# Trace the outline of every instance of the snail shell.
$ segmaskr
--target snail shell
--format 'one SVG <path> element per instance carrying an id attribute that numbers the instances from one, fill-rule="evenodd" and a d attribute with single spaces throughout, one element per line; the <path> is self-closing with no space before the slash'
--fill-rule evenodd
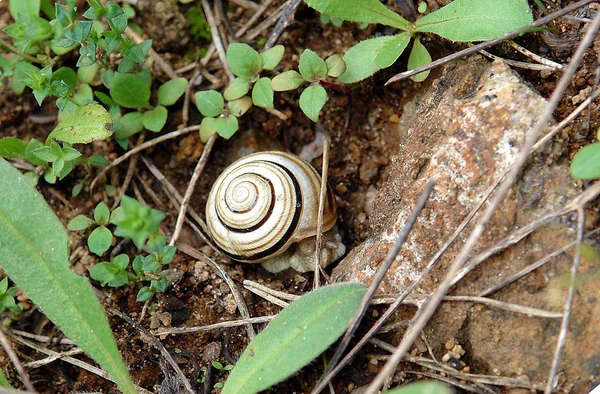
<path id="1" fill-rule="evenodd" d="M 271 151 L 251 154 L 231 164 L 217 179 L 210 192 L 206 207 L 206 220 L 212 239 L 222 252 L 232 259 L 243 262 L 254 263 L 262 262 L 285 252 L 291 244 L 317 234 L 317 216 L 321 177 L 310 163 L 294 155 L 283 152 Z M 329 188 L 324 209 L 323 232 L 334 227 L 337 215 L 332 193 Z"/>

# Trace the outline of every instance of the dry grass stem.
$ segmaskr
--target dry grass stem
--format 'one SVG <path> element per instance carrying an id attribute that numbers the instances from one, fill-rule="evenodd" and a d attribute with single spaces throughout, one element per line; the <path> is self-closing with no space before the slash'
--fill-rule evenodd
<path id="1" fill-rule="evenodd" d="M 323 140 L 323 155 L 321 176 L 321 180 L 317 218 L 317 229 L 315 247 L 315 269 L 314 274 L 313 289 L 319 288 L 320 284 L 321 260 L 322 234 L 325 199 L 327 195 L 327 180 L 329 160 L 330 138 L 328 137 Z"/>

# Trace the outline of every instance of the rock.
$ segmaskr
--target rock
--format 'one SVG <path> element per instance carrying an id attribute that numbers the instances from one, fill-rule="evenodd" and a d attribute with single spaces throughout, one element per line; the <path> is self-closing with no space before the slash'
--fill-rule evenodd
<path id="1" fill-rule="evenodd" d="M 379 288 L 378 293 L 398 293 L 414 280 L 473 208 L 515 158 L 523 141 L 545 106 L 545 100 L 527 86 L 502 62 L 491 63 L 477 57 L 450 64 L 426 92 L 405 107 L 399 125 L 400 140 L 399 153 L 391 162 L 390 178 L 380 189 L 372 208 L 371 223 L 373 235 L 352 251 L 333 271 L 332 280 L 370 282 L 411 212 L 427 181 L 435 175 L 440 175 L 434 191 L 414 228 Z M 461 344 L 462 354 L 460 358 L 471 372 L 516 377 L 526 375 L 533 384 L 543 386 L 549 372 L 560 327 L 560 319 L 546 319 L 509 312 L 474 303 L 443 302 L 424 331 L 437 359 L 443 359 L 451 340 Z M 545 151 L 532 155 L 479 241 L 473 255 L 496 243 L 517 229 L 556 209 L 580 193 L 580 189 L 570 176 L 568 164 L 549 146 Z M 579 271 L 582 279 L 574 304 L 574 311 L 560 369 L 560 389 L 582 384 L 587 387 L 600 375 L 600 347 L 592 344 L 600 344 L 600 298 L 599 255 L 591 245 Z M 489 258 L 452 289 L 452 295 L 478 295 L 489 287 L 574 240 L 575 217 L 567 215 L 552 222 L 503 252 Z M 558 312 L 562 311 L 566 293 L 565 286 L 572 262 L 572 251 L 568 251 L 532 273 L 494 293 L 491 297 L 502 301 Z M 448 266 L 457 255 L 471 227 L 467 227 L 415 291 L 422 294 L 431 294 L 443 278 Z M 590 215 L 590 228 L 596 224 L 596 216 Z"/>

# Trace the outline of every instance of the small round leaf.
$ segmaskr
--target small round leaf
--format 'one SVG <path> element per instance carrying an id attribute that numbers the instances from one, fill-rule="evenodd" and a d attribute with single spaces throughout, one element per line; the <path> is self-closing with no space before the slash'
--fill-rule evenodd
<path id="1" fill-rule="evenodd" d="M 164 106 L 168 106 L 172 105 L 184 94 L 186 89 L 188 85 L 188 81 L 184 78 L 177 78 L 166 82 L 160 86 L 157 93 L 158 97 L 159 104 Z"/>
<path id="2" fill-rule="evenodd" d="M 91 233 L 88 238 L 88 247 L 91 252 L 101 257 L 110 247 L 112 243 L 112 234 L 110 230 L 103 226 L 100 226 L 95 229 Z"/>
<path id="3" fill-rule="evenodd" d="M 314 52 L 306 48 L 300 57 L 299 68 L 300 73 L 305 80 L 310 81 L 316 81 L 322 78 L 325 78 L 327 74 L 327 67 L 324 61 Z"/>
<path id="4" fill-rule="evenodd" d="M 253 104 L 251 97 L 245 96 L 235 100 L 228 102 L 228 108 L 231 114 L 236 117 L 240 117 L 251 108 Z"/>
<path id="5" fill-rule="evenodd" d="M 224 91 L 223 96 L 225 100 L 230 101 L 238 99 L 243 96 L 247 94 L 250 88 L 250 84 L 248 79 L 242 78 L 235 78 Z"/>
<path id="6" fill-rule="evenodd" d="M 271 86 L 271 81 L 268 77 L 263 77 L 258 80 L 254 85 L 252 92 L 252 100 L 255 105 L 260 107 L 269 108 L 273 108 L 274 92 Z"/>
<path id="7" fill-rule="evenodd" d="M 71 231 L 79 231 L 84 230 L 90 227 L 94 222 L 93 220 L 83 215 L 78 215 L 69 221 L 67 225 L 67 229 Z"/>
<path id="8" fill-rule="evenodd" d="M 576 179 L 580 179 L 584 180 L 600 178 L 600 142 L 596 142 L 588 145 L 583 148 L 576 153 L 571 164 L 571 175 Z"/>
<path id="9" fill-rule="evenodd" d="M 142 117 L 143 124 L 146 129 L 155 132 L 159 132 L 164 126 L 167 120 L 168 112 L 164 106 L 160 105 L 153 109 L 144 113 Z"/>
<path id="10" fill-rule="evenodd" d="M 336 78 L 343 74 L 346 70 L 346 64 L 342 57 L 337 54 L 335 54 L 327 58 L 325 62 L 327 67 L 327 75 Z"/>
<path id="11" fill-rule="evenodd" d="M 113 100 L 119 105 L 126 108 L 137 108 L 146 106 L 150 97 L 150 86 L 146 83 L 142 77 L 136 74 L 126 74 L 117 72 L 114 75 L 110 90 L 110 94 Z"/>
<path id="12" fill-rule="evenodd" d="M 104 225 L 109 223 L 110 216 L 110 212 L 108 207 L 104 202 L 100 202 L 96 207 L 94 211 L 94 218 L 95 222 L 101 225 Z"/>
<path id="13" fill-rule="evenodd" d="M 259 73 L 262 68 L 262 63 L 261 56 L 252 48 L 248 45 L 243 43 L 234 43 L 229 45 L 227 52 L 227 60 L 232 72 L 237 76 L 243 78 L 249 78 L 258 73 Z"/>
<path id="14" fill-rule="evenodd" d="M 427 49 L 423 46 L 418 38 L 416 38 L 413 43 L 413 45 L 408 61 L 407 66 L 409 70 L 417 68 L 425 65 L 431 62 L 431 57 Z M 427 70 L 411 77 L 412 80 L 416 82 L 421 82 L 426 79 L 430 72 L 430 70 Z"/>
<path id="15" fill-rule="evenodd" d="M 217 116 L 221 114 L 224 108 L 224 103 L 223 96 L 218 92 L 214 90 L 208 90 L 206 91 L 200 91 L 195 93 L 196 102 L 196 106 L 203 116 L 208 117 L 213 117 Z"/>
<path id="16" fill-rule="evenodd" d="M 205 117 L 201 122 L 199 131 L 200 137 L 202 142 L 206 142 L 213 134 L 217 133 L 217 119 L 213 117 Z"/>
<path id="17" fill-rule="evenodd" d="M 226 117 L 217 119 L 218 123 L 218 132 L 219 136 L 224 137 L 222 138 L 229 139 L 239 128 L 238 119 L 233 116 L 228 116 Z"/>
<path id="18" fill-rule="evenodd" d="M 293 70 L 289 70 L 278 75 L 273 78 L 271 82 L 271 86 L 274 91 L 283 91 L 294 90 L 298 88 L 304 81 L 301 75 L 297 72 Z"/>
<path id="19" fill-rule="evenodd" d="M 327 99 L 327 94 L 324 88 L 320 86 L 316 85 L 312 85 L 303 91 L 300 97 L 299 101 L 300 107 L 307 117 L 314 122 L 318 122 L 319 115 L 321 110 L 325 104 Z"/>
<path id="20" fill-rule="evenodd" d="M 264 52 L 260 55 L 262 60 L 262 68 L 265 70 L 272 70 L 278 65 L 282 58 L 286 48 L 282 45 L 277 45 Z"/>

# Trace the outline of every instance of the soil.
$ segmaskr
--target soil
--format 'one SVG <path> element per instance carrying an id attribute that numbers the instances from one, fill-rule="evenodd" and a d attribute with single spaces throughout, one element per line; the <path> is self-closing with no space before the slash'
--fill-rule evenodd
<path id="1" fill-rule="evenodd" d="M 433 82 L 441 71 L 435 69 L 423 83 L 406 80 L 383 86 L 390 77 L 406 68 L 407 56 L 403 55 L 393 66 L 360 83 L 348 86 L 331 85 L 327 103 L 316 125 L 299 110 L 297 93 L 276 94 L 275 107 L 289 117 L 285 121 L 260 109 L 252 109 L 241 123 L 241 131 L 229 140 L 218 139 L 189 206 L 202 215 L 211 185 L 220 172 L 235 159 L 252 151 L 279 148 L 298 154 L 322 131 L 332 137 L 328 180 L 335 193 L 338 210 L 338 226 L 347 249 L 351 250 L 372 234 L 370 223 L 371 204 L 389 175 L 391 158 L 399 152 L 398 124 L 404 105 Z M 239 318 L 229 287 L 209 266 L 178 252 L 170 267 L 183 274 L 180 281 L 154 298 L 140 324 L 146 328 L 203 326 Z M 160 337 L 162 344 L 173 356 L 198 392 L 220 392 L 212 386 L 226 379 L 227 373 L 210 367 L 213 360 L 233 365 L 248 343 L 245 327 L 239 327 L 198 333 Z M 139 1 L 134 21 L 144 38 L 153 38 L 157 52 L 176 69 L 191 64 L 211 42 L 191 35 L 187 16 L 196 3 L 184 5 L 173 0 Z M 347 21 L 341 28 L 320 24 L 318 14 L 301 4 L 292 23 L 277 42 L 287 48 L 279 70 L 297 69 L 299 56 L 305 48 L 310 48 L 324 58 L 335 53 L 342 54 L 358 41 L 389 32 L 379 25 L 362 30 Z M 240 289 L 251 316 L 275 315 L 281 308 L 242 288 L 243 280 L 252 280 L 276 290 L 301 295 L 312 288 L 313 273 L 300 274 L 289 270 L 273 275 L 257 265 L 234 263 L 212 253 L 189 227 L 185 225 L 180 240 L 213 255 Z M 0 137 L 15 136 L 25 140 L 33 138 L 44 140 L 55 124 L 56 105 L 48 98 L 39 108 L 30 92 L 15 96 L 7 83 L 0 86 Z M 109 314 L 109 320 L 119 348 L 136 384 L 155 393 L 168 372 L 161 365 L 161 354 L 132 327 L 121 319 Z M 196 132 L 145 150 L 144 154 L 183 195 L 204 146 Z M 96 204 L 102 200 L 111 206 L 116 199 L 103 188 L 85 189 L 78 197 L 71 197 L 71 189 L 87 174 L 82 170 L 77 170 L 54 186 L 41 181 L 38 188 L 64 224 L 80 213 L 90 217 Z M 116 392 L 116 387 L 102 378 L 63 362 L 56 362 L 28 371 L 37 391 L 47 393 L 65 393 L 77 391 Z M 584 24 L 568 19 L 558 19 L 550 32 L 531 33 L 517 40 L 524 48 L 565 65 L 583 34 Z M 383 351 L 368 346 L 332 381 L 335 393 L 347 393 L 368 383 L 380 369 L 375 356 Z M 554 115 L 557 121 L 564 119 L 577 105 L 578 94 L 595 88 L 600 41 L 596 39 Z M 594 141 L 600 124 L 597 99 L 588 115 L 579 117 L 557 136 L 564 150 L 557 155 L 569 161 L 580 148 Z M 134 172 L 155 193 L 158 202 L 141 188 L 137 193 L 131 185 L 125 193 L 132 196 L 139 192 L 146 202 L 165 212 L 163 231 L 169 235 L 175 226 L 177 212 L 158 182 L 139 159 Z M 116 308 L 136 320 L 142 315 L 143 303 L 135 302 L 137 287 L 105 288 L 94 282 L 105 308 Z M 26 310 L 11 328 L 48 336 L 61 335 L 22 293 L 18 301 Z M 317 361 L 268 392 L 310 393 L 323 368 L 321 361 Z M 86 233 L 72 233 L 73 268 L 82 276 L 101 259 L 86 251 Z M 519 76 L 545 97 L 550 97 L 561 74 L 515 69 Z M 254 11 L 241 5 L 242 1 L 223 1 L 228 26 L 234 33 L 249 20 Z M 100 154 L 113 161 L 125 152 L 111 139 L 80 147 L 85 155 Z M 453 53 L 464 46 L 429 36 L 424 42 L 434 59 Z M 120 188 L 128 171 L 127 164 L 122 164 L 100 181 Z M 531 61 L 506 45 L 490 49 L 496 56 L 522 61 Z M 220 86 L 224 86 L 226 75 L 216 58 L 206 67 Z M 181 103 L 171 108 L 166 130 L 176 130 L 181 124 Z M 19 345 L 16 351 L 23 362 L 39 359 L 41 354 Z M 4 367 L 15 387 L 22 387 L 13 368 L 4 355 Z M 6 3 L 0 3 L 0 29 L 11 23 Z M 247 43 L 256 48 L 270 36 L 271 27 Z M 155 66 L 152 70 L 157 85 L 169 79 Z M 550 12 L 573 3 L 559 0 L 558 4 L 545 2 Z M 413 307 L 401 309 L 397 315 L 409 320 L 415 312 Z M 194 108 L 188 125 L 198 124 L 201 118 Z M 380 311 L 374 309 L 367 314 L 366 328 Z M 275 0 L 265 15 L 273 13 L 284 1 Z M 588 18 L 593 10 L 589 9 L 576 15 Z M 135 254 L 134 246 L 126 243 L 124 250 Z M 65 346 L 47 345 L 58 351 L 67 350 Z M 400 370 L 416 370 L 416 366 L 403 365 Z M 392 334 L 386 339 L 397 345 L 397 338 Z M 321 157 L 311 163 L 321 169 Z M 197 89 L 209 88 L 206 80 Z M 396 376 L 396 382 L 407 376 L 403 373 Z M 534 17 L 540 17 L 540 12 L 534 6 Z M 446 338 L 439 331 L 433 338 Z M 433 343 L 433 347 L 443 347 L 445 343 Z M 598 206 L 594 205 L 587 208 L 593 213 Z M 146 140 L 156 136 L 147 132 Z"/>

